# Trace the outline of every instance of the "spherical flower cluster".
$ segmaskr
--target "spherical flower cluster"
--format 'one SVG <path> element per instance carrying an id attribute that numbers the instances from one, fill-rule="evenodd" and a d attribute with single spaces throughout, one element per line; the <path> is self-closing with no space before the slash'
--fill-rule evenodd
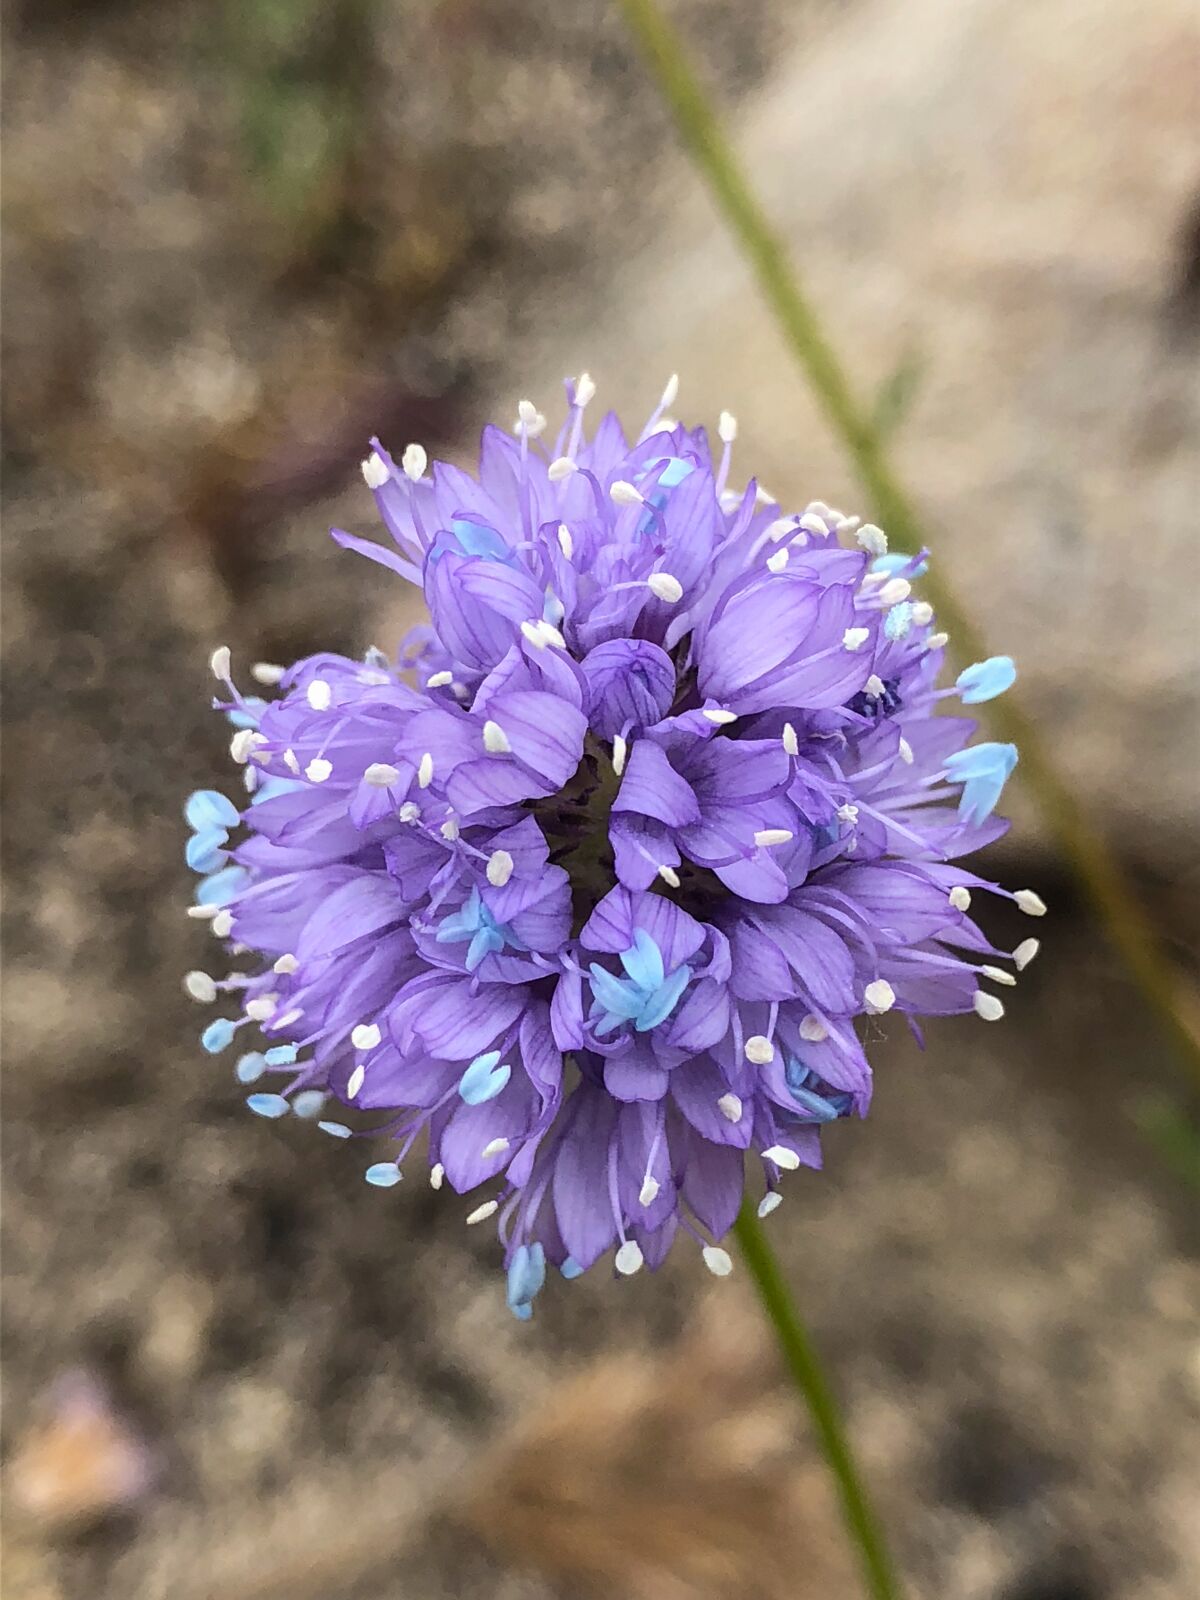
<path id="1" fill-rule="evenodd" d="M 276 697 L 240 694 L 224 648 L 212 657 L 249 797 L 243 810 L 215 790 L 190 797 L 188 863 L 202 875 L 195 907 L 239 965 L 221 981 L 194 971 L 185 982 L 196 1000 L 234 1003 L 202 1036 L 212 1053 L 257 1028 L 267 1041 L 237 1061 L 243 1084 L 277 1073 L 278 1088 L 248 1096 L 255 1113 L 312 1117 L 333 1137 L 367 1134 L 395 1142 L 365 1177 L 390 1187 L 417 1140 L 427 1144 L 433 1186 L 481 1194 L 465 1221 L 498 1216 L 512 1310 L 525 1318 L 549 1263 L 571 1278 L 614 1247 L 617 1272 L 659 1265 L 682 1229 L 718 1275 L 731 1264 L 720 1244 L 742 1200 L 748 1152 L 762 1165 L 765 1216 L 788 1170 L 819 1165 L 821 1125 L 868 1109 L 872 1079 L 862 1040 L 880 1014 L 1002 1016 L 1002 1002 L 982 984 L 1015 981 L 969 914 L 973 892 L 1007 892 L 950 862 L 1004 831 L 991 814 L 1017 756 L 1013 746 L 969 742 L 974 723 L 939 711 L 944 698 L 985 702 L 1013 682 L 1012 661 L 993 657 L 938 689 L 946 640 L 915 590 L 927 556 L 888 554 L 884 533 L 817 502 L 788 515 L 756 484 L 729 488 L 734 419 L 722 415 L 718 442 L 665 418 L 676 384 L 632 443 L 610 413 L 587 440 L 583 414 L 595 388 L 585 375 L 568 386 L 569 416 L 552 450 L 538 442 L 546 420 L 524 401 L 514 434 L 486 430 L 476 478 L 409 445 L 398 467 L 378 443 L 362 468 L 393 544 L 333 537 L 424 590 L 433 624 L 412 631 L 395 660 L 373 649 L 362 662 L 327 653 L 253 673 Z M 1030 890 L 1011 897 L 1033 916 L 1045 908 Z M 355 1128 L 328 1115 L 335 1103 L 362 1115 Z M 1037 951 L 1029 939 L 1011 955 L 1018 971 Z"/>

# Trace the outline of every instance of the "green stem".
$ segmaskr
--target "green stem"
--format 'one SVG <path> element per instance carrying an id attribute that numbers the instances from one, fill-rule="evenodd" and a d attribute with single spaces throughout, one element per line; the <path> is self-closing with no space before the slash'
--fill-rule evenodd
<path id="1" fill-rule="evenodd" d="M 804 294 L 785 248 L 756 199 L 696 78 L 678 36 L 652 0 L 618 0 L 658 87 L 673 114 L 680 137 L 709 187 L 757 277 L 762 293 L 828 418 L 855 463 L 877 517 L 898 547 L 916 551 L 929 542 L 909 496 L 894 474 L 868 410 L 855 398 L 845 371 Z M 1200 1034 L 1183 1012 L 1169 961 L 1125 876 L 1058 773 L 1038 732 L 1012 694 L 989 705 L 989 721 L 1009 740 L 1021 746 L 1021 770 L 1065 858 L 1186 1069 L 1200 1084 Z M 923 580 L 957 648 L 969 660 L 982 659 L 988 652 L 973 623 L 945 583 L 932 573 Z"/>
<path id="2" fill-rule="evenodd" d="M 733 1229 L 764 1309 L 776 1335 L 787 1368 L 807 1403 L 822 1449 L 837 1484 L 846 1525 L 859 1557 L 868 1593 L 875 1600 L 899 1600 L 901 1589 L 883 1535 L 860 1480 L 833 1396 L 824 1375 L 817 1352 L 801 1320 L 751 1201 L 747 1196 Z"/>

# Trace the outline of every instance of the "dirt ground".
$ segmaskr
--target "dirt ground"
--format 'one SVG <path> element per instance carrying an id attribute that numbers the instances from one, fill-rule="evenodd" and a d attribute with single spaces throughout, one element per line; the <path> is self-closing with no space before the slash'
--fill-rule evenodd
<path id="1" fill-rule="evenodd" d="M 325 527 L 369 523 L 355 462 L 370 431 L 463 453 L 477 396 L 492 389 L 545 298 L 590 294 L 596 235 L 636 242 L 652 232 L 665 126 L 605 5 L 439 5 L 25 4 L 10 8 L 6 39 L 4 1191 L 5 1595 L 14 1600 L 569 1600 L 837 1600 L 857 1594 L 827 1484 L 737 1275 L 719 1286 L 688 1262 L 620 1283 L 600 1273 L 547 1290 L 529 1326 L 506 1314 L 493 1240 L 463 1226 L 464 1204 L 414 1183 L 375 1192 L 335 1142 L 249 1117 L 229 1073 L 200 1052 L 180 973 L 204 960 L 204 934 L 187 918 L 181 798 L 226 769 L 224 733 L 206 708 L 208 650 L 224 640 L 242 661 L 368 646 L 386 613 L 374 569 L 333 548 Z M 1200 1591 L 1200 1359 L 1194 1194 L 1135 1125 L 1136 1106 L 1173 1085 L 1153 1028 L 1056 862 L 1015 840 L 996 870 L 1039 887 L 1051 903 L 1043 949 L 998 1029 L 963 1020 L 933 1025 L 926 1054 L 880 1027 L 877 1101 L 869 1123 L 833 1130 L 824 1175 L 797 1175 L 770 1226 L 835 1379 L 913 1595 L 950 1600 L 1181 1600 Z M 752 96 L 794 20 L 782 4 L 676 6 L 716 86 L 731 105 Z M 1143 883 L 1175 949 L 1193 932 L 1184 903 Z"/>

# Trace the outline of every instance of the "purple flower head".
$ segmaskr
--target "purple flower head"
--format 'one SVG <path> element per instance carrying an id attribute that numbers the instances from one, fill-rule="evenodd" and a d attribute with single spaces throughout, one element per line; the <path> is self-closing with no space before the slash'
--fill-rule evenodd
<path id="1" fill-rule="evenodd" d="M 475 478 L 409 445 L 398 466 L 378 443 L 362 467 L 391 543 L 334 537 L 424 590 L 433 625 L 415 629 L 395 657 L 322 655 L 253 673 L 272 697 L 240 694 L 223 648 L 212 659 L 248 796 L 243 809 L 211 789 L 187 801 L 188 862 L 202 877 L 194 908 L 236 960 L 226 979 L 190 972 L 185 987 L 198 1002 L 230 1002 L 201 1040 L 215 1054 L 248 1029 L 266 1038 L 236 1064 L 252 1110 L 267 1119 L 300 1114 L 337 1139 L 369 1135 L 394 1147 L 365 1168 L 371 1186 L 394 1186 L 415 1143 L 428 1150 L 432 1186 L 476 1192 L 468 1223 L 497 1217 L 512 1311 L 526 1319 L 550 1263 L 570 1279 L 610 1251 L 618 1273 L 659 1265 L 682 1230 L 717 1274 L 730 1270 L 721 1240 L 742 1202 L 748 1153 L 763 1172 L 765 1216 L 789 1170 L 819 1166 L 821 1125 L 867 1112 L 872 1080 L 864 1046 L 882 1014 L 1002 1016 L 992 984 L 1014 981 L 969 913 L 974 892 L 1008 892 L 951 863 L 1004 831 L 992 813 L 1017 757 L 1013 746 L 970 742 L 976 726 L 939 705 L 992 699 L 1016 676 L 1008 657 L 991 658 L 938 688 L 946 641 L 916 589 L 929 557 L 888 554 L 883 532 L 817 502 L 788 515 L 755 484 L 729 488 L 734 421 L 723 416 L 716 451 L 704 432 L 664 420 L 674 388 L 633 441 L 610 413 L 585 437 L 590 378 L 568 385 L 568 419 L 551 449 L 539 442 L 546 420 L 524 401 L 514 436 L 487 428 Z M 1025 889 L 1010 897 L 1033 916 L 1046 907 Z M 1012 955 L 1019 971 L 1038 950 L 1027 939 Z"/>

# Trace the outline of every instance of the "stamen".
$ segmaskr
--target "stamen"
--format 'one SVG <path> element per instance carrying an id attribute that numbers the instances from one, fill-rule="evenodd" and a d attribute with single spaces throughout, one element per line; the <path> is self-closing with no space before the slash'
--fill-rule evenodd
<path id="1" fill-rule="evenodd" d="M 277 685 L 285 674 L 287 669 L 281 666 L 261 661 L 253 664 L 251 670 L 252 677 L 261 684 L 268 686 Z"/>
<path id="2" fill-rule="evenodd" d="M 389 481 L 390 475 L 389 469 L 377 452 L 373 452 L 360 463 L 363 478 L 368 488 L 373 492 L 379 490 Z"/>
<path id="3" fill-rule="evenodd" d="M 668 604 L 675 604 L 682 598 L 683 588 L 677 578 L 667 572 L 657 572 L 650 575 L 647 580 L 647 585 L 657 598 Z"/>
<path id="4" fill-rule="evenodd" d="M 210 927 L 212 934 L 219 939 L 226 939 L 232 931 L 233 925 L 233 913 L 226 908 L 221 908 L 212 920 Z"/>
<path id="5" fill-rule="evenodd" d="M 925 645 L 926 651 L 933 651 L 944 648 L 949 641 L 949 635 L 943 631 L 929 636 Z"/>
<path id="6" fill-rule="evenodd" d="M 489 719 L 485 723 L 483 729 L 483 742 L 485 750 L 492 754 L 505 754 L 511 752 L 511 745 L 507 735 L 501 726 L 493 720 Z"/>
<path id="7" fill-rule="evenodd" d="M 411 481 L 418 481 L 423 477 L 427 466 L 427 454 L 424 448 L 418 443 L 409 443 L 403 453 L 401 463 L 405 476 Z"/>
<path id="8" fill-rule="evenodd" d="M 479 1206 L 467 1216 L 465 1223 L 469 1226 L 477 1224 L 491 1217 L 498 1209 L 498 1201 L 490 1200 Z"/>
<path id="9" fill-rule="evenodd" d="M 969 889 L 964 886 L 955 886 L 949 891 L 948 898 L 950 906 L 956 910 L 964 913 L 970 909 L 972 898 Z"/>
<path id="10" fill-rule="evenodd" d="M 757 1214 L 760 1219 L 764 1219 L 774 1211 L 782 1202 L 782 1194 L 778 1191 L 768 1191 L 759 1203 L 757 1210 Z"/>
<path id="11" fill-rule="evenodd" d="M 786 723 L 782 732 L 782 741 L 785 752 L 789 757 L 797 757 L 799 748 L 798 739 L 795 728 L 792 724 Z"/>
<path id="12" fill-rule="evenodd" d="M 216 916 L 220 908 L 213 904 L 202 904 L 198 905 L 192 905 L 186 908 L 186 915 L 190 918 L 198 920 L 210 920 Z"/>
<path id="13" fill-rule="evenodd" d="M 717 1101 L 717 1106 L 723 1117 L 731 1123 L 737 1123 L 741 1119 L 743 1111 L 743 1101 L 735 1094 L 730 1092 L 721 1096 Z"/>
<path id="14" fill-rule="evenodd" d="M 888 540 L 882 529 L 872 523 L 866 523 L 857 529 L 855 537 L 859 546 L 872 556 L 878 558 L 887 554 L 888 548 Z"/>
<path id="15" fill-rule="evenodd" d="M 289 747 L 284 750 L 282 759 L 286 767 L 295 775 L 299 775 L 300 769 L 299 761 L 294 750 Z"/>
<path id="16" fill-rule="evenodd" d="M 767 533 L 770 542 L 779 543 L 787 536 L 796 532 L 799 525 L 798 520 L 793 516 L 788 516 L 776 520 L 768 526 Z"/>
<path id="17" fill-rule="evenodd" d="M 506 850 L 498 849 L 490 855 L 486 869 L 487 881 L 494 887 L 502 887 L 508 883 L 514 870 L 514 861 L 512 855 Z"/>
<path id="18" fill-rule="evenodd" d="M 622 506 L 626 506 L 644 503 L 644 496 L 636 486 L 624 480 L 617 480 L 610 486 L 609 493 L 610 497 L 615 504 Z"/>
<path id="19" fill-rule="evenodd" d="M 886 687 L 883 680 L 876 674 L 871 674 L 863 688 L 867 696 L 873 699 L 880 699 L 886 694 Z"/>
<path id="20" fill-rule="evenodd" d="M 770 556 L 766 562 L 767 568 L 773 573 L 781 572 L 786 568 L 789 558 L 789 551 L 787 547 L 783 547 Z"/>
<path id="21" fill-rule="evenodd" d="M 736 713 L 722 708 L 706 708 L 701 712 L 705 719 L 719 726 L 728 725 L 738 720 Z"/>
<path id="22" fill-rule="evenodd" d="M 333 1137 L 340 1139 L 351 1138 L 352 1130 L 343 1123 L 329 1120 L 321 1120 L 317 1125 L 319 1130 Z"/>
<path id="23" fill-rule="evenodd" d="M 560 524 L 557 531 L 557 538 L 559 546 L 565 559 L 570 561 L 573 555 L 574 547 L 572 535 L 565 524 Z"/>
<path id="24" fill-rule="evenodd" d="M 449 818 L 441 824 L 439 829 L 441 836 L 449 842 L 456 842 L 460 836 L 460 825 L 457 819 Z"/>
<path id="25" fill-rule="evenodd" d="M 1012 958 L 1018 972 L 1024 971 L 1027 966 L 1034 960 L 1040 949 L 1040 941 L 1035 938 L 1030 938 L 1021 942 L 1012 953 Z"/>
<path id="26" fill-rule="evenodd" d="M 584 371 L 576 381 L 574 392 L 574 404 L 581 409 L 585 408 L 596 393 L 596 385 L 588 373 Z"/>
<path id="27" fill-rule="evenodd" d="M 907 579 L 896 577 L 888 580 L 879 592 L 879 600 L 883 607 L 888 608 L 898 605 L 909 598 L 911 591 L 911 585 Z"/>
<path id="28" fill-rule="evenodd" d="M 215 980 L 208 974 L 199 970 L 188 971 L 183 980 L 184 990 L 192 1000 L 202 1004 L 210 1004 L 216 1001 L 218 990 Z"/>
<path id="29" fill-rule="evenodd" d="M 350 1100 L 354 1100 L 360 1091 L 365 1080 L 365 1066 L 361 1063 L 354 1068 L 347 1082 L 347 1094 Z"/>
<path id="30" fill-rule="evenodd" d="M 907 739 L 901 736 L 898 742 L 898 754 L 901 761 L 908 765 L 912 765 L 915 759 L 913 750 Z"/>
<path id="31" fill-rule="evenodd" d="M 278 1007 L 278 996 L 267 995 L 254 998 L 246 1003 L 245 1014 L 251 1021 L 260 1022 L 269 1021 L 274 1015 Z"/>
<path id="32" fill-rule="evenodd" d="M 306 691 L 306 699 L 311 709 L 318 712 L 323 712 L 329 709 L 332 699 L 332 688 L 327 681 L 320 679 L 314 679 L 309 684 Z"/>
<path id="33" fill-rule="evenodd" d="M 668 865 L 663 864 L 657 868 L 657 875 L 670 887 L 677 890 L 680 886 L 681 881 L 677 871 Z"/>
<path id="34" fill-rule="evenodd" d="M 928 626 L 933 619 L 935 609 L 926 601 L 915 601 L 912 608 L 912 619 L 915 626 L 922 627 Z"/>
<path id="35" fill-rule="evenodd" d="M 417 778 L 419 788 L 426 789 L 430 786 L 434 773 L 434 764 L 432 754 L 427 751 L 421 757 L 418 767 Z"/>
<path id="36" fill-rule="evenodd" d="M 518 429 L 523 431 L 527 439 L 537 438 L 543 432 L 546 425 L 546 419 L 529 399 L 523 399 L 518 404 Z"/>
<path id="37" fill-rule="evenodd" d="M 548 465 L 547 476 L 551 482 L 559 482 L 579 470 L 577 463 L 569 457 L 565 456 L 557 458 Z"/>
<path id="38" fill-rule="evenodd" d="M 678 396 L 679 388 L 679 379 L 678 374 L 672 374 L 664 388 L 660 400 L 660 409 L 666 409 L 673 405 Z"/>
<path id="39" fill-rule="evenodd" d="M 210 658 L 210 669 L 214 677 L 222 683 L 231 684 L 231 652 L 228 646 L 220 646 L 213 651 Z"/>
<path id="40" fill-rule="evenodd" d="M 993 981 L 1005 986 L 1015 986 L 1017 979 L 1005 970 L 994 966 L 984 964 L 978 969 L 981 975 L 986 977 Z"/>
<path id="41" fill-rule="evenodd" d="M 430 1171 L 429 1180 L 431 1188 L 439 1191 L 443 1184 L 444 1178 L 444 1165 L 439 1162 L 434 1164 Z"/>
<path id="42" fill-rule="evenodd" d="M 650 1207 L 660 1192 L 660 1183 L 652 1176 L 647 1174 L 644 1179 L 639 1194 L 639 1202 L 644 1209 Z"/>
<path id="43" fill-rule="evenodd" d="M 430 689 L 435 689 L 447 686 L 453 682 L 453 672 L 446 670 L 433 673 L 426 681 L 425 688 Z"/>
<path id="44" fill-rule="evenodd" d="M 1005 1013 L 1005 1008 L 999 998 L 981 990 L 976 990 L 973 1001 L 974 1009 L 978 1016 L 984 1020 L 989 1021 L 1001 1020 Z"/>
<path id="45" fill-rule="evenodd" d="M 852 653 L 858 651 L 861 647 L 870 638 L 870 629 L 862 627 L 853 627 L 845 630 L 842 641 L 843 648 Z"/>
<path id="46" fill-rule="evenodd" d="M 800 531 L 820 537 L 828 537 L 829 529 L 824 519 L 819 515 L 809 510 L 802 515 L 796 525 Z"/>
<path id="47" fill-rule="evenodd" d="M 618 1249 L 614 1258 L 614 1265 L 618 1273 L 628 1276 L 637 1272 L 643 1264 L 644 1257 L 639 1245 L 634 1240 L 626 1240 Z"/>
<path id="48" fill-rule="evenodd" d="M 894 1006 L 896 997 L 893 987 L 887 980 L 879 978 L 868 984 L 863 992 L 867 1013 L 873 1015 L 883 1014 Z"/>
<path id="49" fill-rule="evenodd" d="M 615 774 L 620 777 L 623 772 L 627 757 L 627 741 L 619 734 L 613 737 L 612 761 Z"/>
<path id="50" fill-rule="evenodd" d="M 762 1035 L 752 1035 L 745 1040 L 744 1047 L 744 1053 L 747 1060 L 756 1065 L 766 1065 L 772 1062 L 775 1056 L 775 1050 L 771 1040 Z"/>
<path id="51" fill-rule="evenodd" d="M 821 1020 L 810 1013 L 804 1017 L 799 1026 L 799 1035 L 804 1041 L 814 1043 L 821 1042 L 828 1038 L 828 1030 Z"/>
<path id="52" fill-rule="evenodd" d="M 733 1263 L 729 1253 L 722 1248 L 714 1246 L 704 1246 L 702 1250 L 702 1257 L 707 1268 L 714 1276 L 723 1277 L 729 1275 L 733 1268 Z"/>
<path id="53" fill-rule="evenodd" d="M 839 807 L 836 814 L 837 820 L 845 824 L 852 825 L 856 824 L 859 816 L 859 808 L 851 803 L 845 803 Z"/>
<path id="54" fill-rule="evenodd" d="M 255 729 L 247 728 L 236 731 L 230 741 L 230 755 L 234 762 L 243 766 L 249 761 L 251 753 L 258 747 L 266 743 L 266 738 Z"/>
<path id="55" fill-rule="evenodd" d="M 488 1158 L 506 1151 L 510 1146 L 510 1141 L 504 1137 L 497 1137 L 489 1142 L 483 1149 L 481 1153 L 483 1158 Z"/>
<path id="56" fill-rule="evenodd" d="M 277 958 L 273 965 L 273 971 L 280 975 L 290 975 L 298 969 L 299 965 L 298 959 L 294 954 L 286 953 Z"/>
<path id="57" fill-rule="evenodd" d="M 1027 915 L 1040 917 L 1046 914 L 1047 906 L 1043 899 L 1034 891 L 1027 889 L 1015 891 L 1013 898 L 1019 909 Z"/>
<path id="58" fill-rule="evenodd" d="M 761 848 L 769 848 L 789 842 L 793 837 L 792 831 L 779 828 L 770 828 L 756 831 L 753 837 L 755 846 Z"/>
<path id="59" fill-rule="evenodd" d="M 421 809 L 414 801 L 406 801 L 399 808 L 398 815 L 401 822 L 407 824 L 417 824 L 421 818 Z"/>
<path id="60" fill-rule="evenodd" d="M 327 781 L 333 770 L 332 763 L 322 757 L 317 757 L 309 762 L 305 770 L 305 775 L 313 784 L 319 784 Z"/>
<path id="61" fill-rule="evenodd" d="M 799 1156 L 793 1151 L 785 1147 L 776 1145 L 763 1150 L 763 1158 L 772 1161 L 775 1165 L 784 1170 L 797 1170 L 800 1164 Z"/>
<path id="62" fill-rule="evenodd" d="M 738 432 L 737 418 L 727 411 L 722 411 L 719 416 L 718 427 L 718 436 L 724 444 L 731 444 L 736 440 Z"/>
<path id="63" fill-rule="evenodd" d="M 372 1051 L 380 1044 L 382 1037 L 381 1028 L 376 1024 L 357 1024 L 351 1032 L 351 1044 L 358 1051 Z"/>
<path id="64" fill-rule="evenodd" d="M 399 770 L 393 765 L 386 763 L 373 763 L 364 770 L 363 778 L 366 783 L 373 787 L 385 788 L 390 787 L 398 782 L 400 775 Z"/>

